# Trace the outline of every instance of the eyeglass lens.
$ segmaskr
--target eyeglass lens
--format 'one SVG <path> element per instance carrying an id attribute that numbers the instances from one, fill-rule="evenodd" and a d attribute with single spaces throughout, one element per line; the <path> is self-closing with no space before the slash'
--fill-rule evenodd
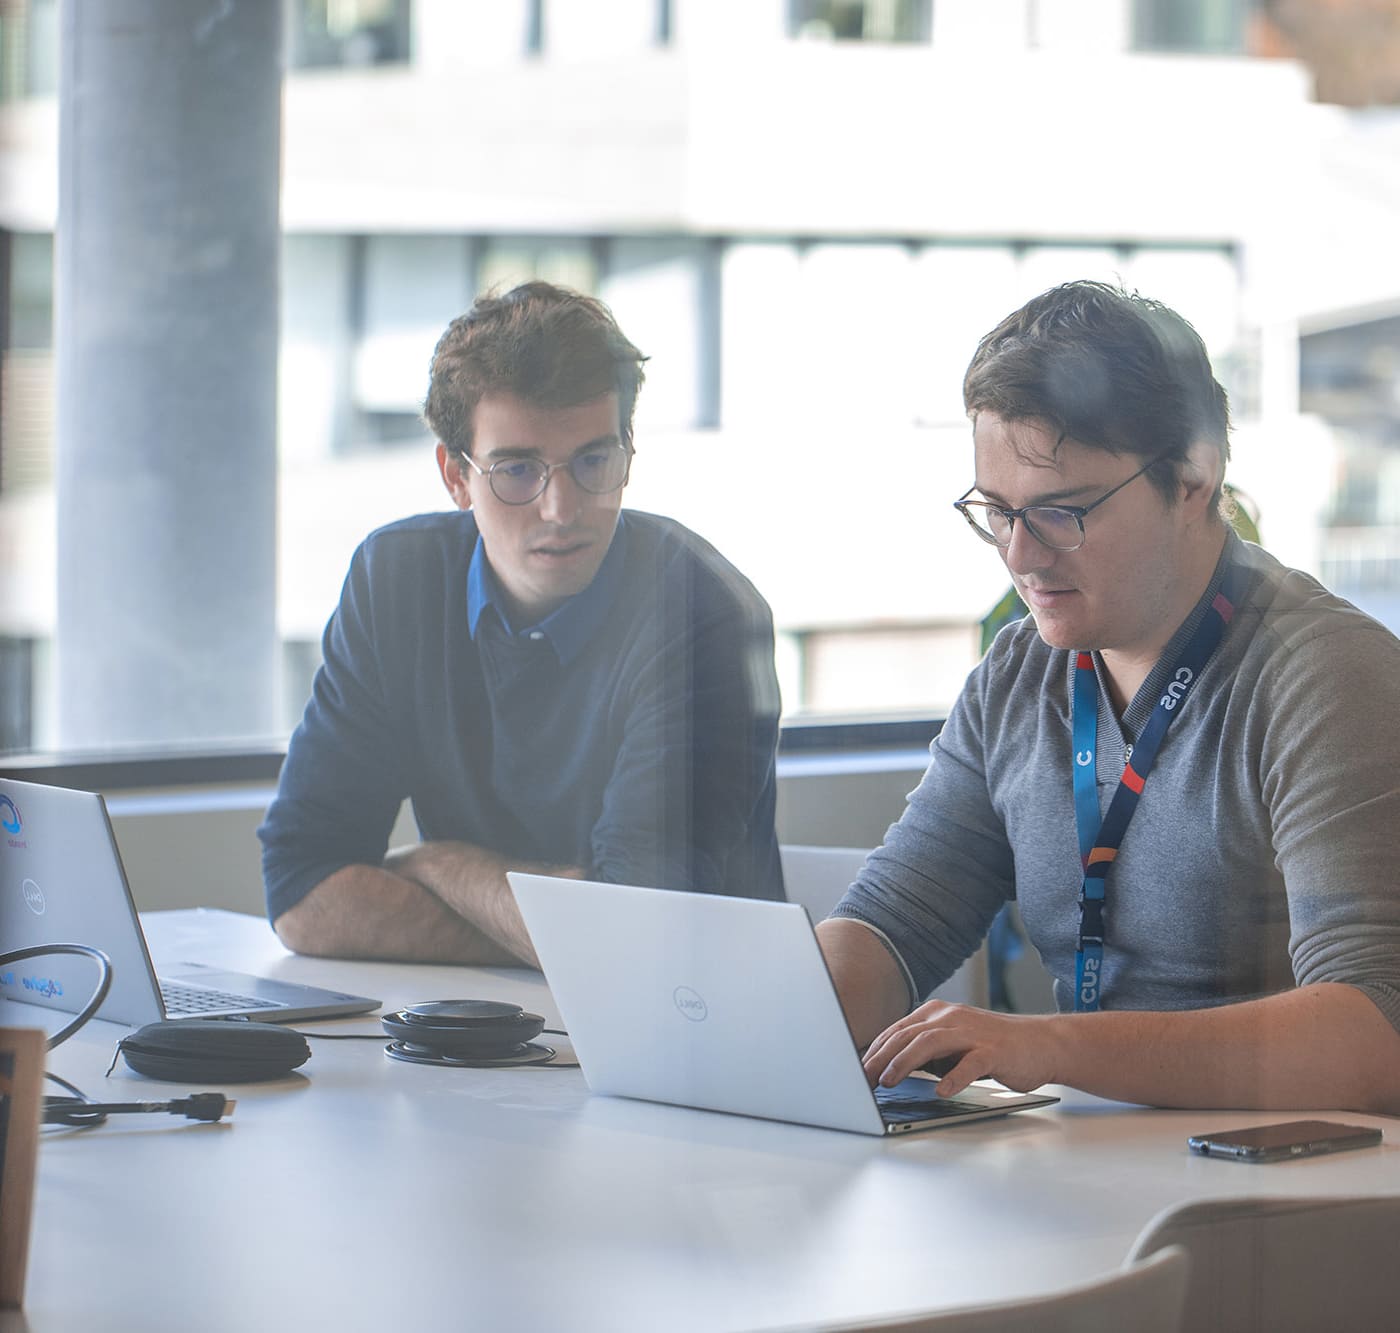
<path id="1" fill-rule="evenodd" d="M 607 445 L 585 450 L 573 457 L 566 466 L 574 481 L 582 490 L 594 494 L 606 494 L 619 488 L 625 481 L 628 463 L 628 452 L 620 445 Z M 539 496 L 545 488 L 551 468 L 540 460 L 525 458 L 499 461 L 489 470 L 491 488 L 500 500 L 509 504 L 526 504 Z"/>
<path id="2" fill-rule="evenodd" d="M 1022 520 L 1036 539 L 1046 546 L 1067 551 L 1077 549 L 1084 541 L 1084 533 L 1074 513 L 1062 508 L 1045 506 L 1031 508 L 1025 511 Z M 967 510 L 980 530 L 1000 547 L 1010 545 L 1014 521 L 998 508 L 971 503 Z"/>

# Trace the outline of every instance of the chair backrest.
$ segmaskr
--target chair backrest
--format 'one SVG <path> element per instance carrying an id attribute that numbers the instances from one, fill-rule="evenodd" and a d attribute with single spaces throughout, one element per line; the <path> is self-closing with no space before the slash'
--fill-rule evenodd
<path id="1" fill-rule="evenodd" d="M 784 844 L 779 847 L 788 900 L 804 906 L 814 924 L 821 922 L 831 911 L 857 876 L 870 852 L 859 848 Z M 988 1003 L 986 945 L 959 968 L 957 972 L 932 992 L 933 996 L 946 1001 L 984 1006 Z"/>
<path id="2" fill-rule="evenodd" d="M 1324 1330 L 1328 1333 L 1400 1328 L 1400 1196 L 1373 1197 L 1237 1197 L 1196 1201 L 1167 1209 L 1150 1222 L 1133 1247 L 1128 1262 L 1148 1256 L 1162 1247 L 1185 1248 L 1193 1258 L 1185 1324 L 1191 1329 L 1283 1333 Z"/>
<path id="3" fill-rule="evenodd" d="M 815 925 L 827 916 L 856 877 L 869 853 L 864 849 L 848 847 L 826 847 L 788 844 L 780 846 L 780 857 L 788 899 L 805 907 Z"/>
<path id="4" fill-rule="evenodd" d="M 940 1312 L 889 1321 L 830 1327 L 824 1333 L 1123 1333 L 1177 1333 L 1191 1326 L 1181 1322 L 1190 1274 L 1190 1257 L 1181 1247 L 1169 1247 L 1106 1276 L 1045 1297 Z"/>

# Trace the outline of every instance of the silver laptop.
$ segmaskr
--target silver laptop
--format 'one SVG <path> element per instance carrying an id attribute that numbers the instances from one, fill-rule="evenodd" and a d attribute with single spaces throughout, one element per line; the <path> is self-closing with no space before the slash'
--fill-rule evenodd
<path id="1" fill-rule="evenodd" d="M 183 962 L 156 978 L 103 799 L 100 795 L 0 778 L 0 952 L 51 943 L 79 943 L 104 951 L 112 963 L 112 986 L 96 1017 L 136 1026 L 166 1018 L 245 1018 L 283 1022 L 361 1013 L 378 1008 L 379 1000 Z M 77 1013 L 88 1000 L 98 979 L 97 965 L 86 957 L 54 954 L 0 967 L 0 996 L 9 1001 Z"/>
<path id="2" fill-rule="evenodd" d="M 870 1090 L 806 910 L 797 904 L 668 891 L 513 873 L 507 875 L 589 1087 L 595 1092 L 877 1135 L 937 1128 L 1055 1103 L 1056 1096 L 1019 1094 L 988 1084 L 975 1085 L 952 1098 L 938 1098 L 932 1077 L 914 1077 L 891 1089 Z"/>

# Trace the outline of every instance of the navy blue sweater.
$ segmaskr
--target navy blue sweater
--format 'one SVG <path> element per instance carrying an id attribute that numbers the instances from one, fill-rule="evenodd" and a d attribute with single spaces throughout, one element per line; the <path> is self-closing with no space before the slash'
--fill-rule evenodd
<path id="1" fill-rule="evenodd" d="M 770 609 L 750 584 L 706 542 L 672 520 L 624 510 L 605 564 L 593 584 L 539 626 L 516 635 L 478 593 L 467 614 L 477 527 L 471 512 L 452 511 L 410 518 L 375 531 L 358 549 L 323 641 L 323 658 L 303 720 L 291 740 L 276 796 L 259 831 L 269 914 L 273 920 L 346 864 L 380 864 L 402 799 L 410 798 L 423 840 L 467 840 L 515 860 L 577 866 L 605 881 L 767 898 L 784 896 L 774 827 L 776 742 L 779 710 Z"/>

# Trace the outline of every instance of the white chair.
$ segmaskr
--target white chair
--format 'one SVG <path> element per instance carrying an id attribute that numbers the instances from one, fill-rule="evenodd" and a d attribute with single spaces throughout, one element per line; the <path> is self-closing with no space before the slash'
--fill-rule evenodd
<path id="1" fill-rule="evenodd" d="M 1182 1321 L 1190 1273 L 1190 1257 L 1182 1247 L 1169 1247 L 1140 1262 L 1128 1264 L 1116 1272 L 1047 1296 L 868 1323 L 822 1326 L 821 1333 L 1125 1333 L 1178 1333 L 1193 1326 Z"/>
<path id="2" fill-rule="evenodd" d="M 1196 1201 L 1168 1208 L 1150 1222 L 1134 1245 L 1127 1262 L 1147 1257 L 1163 1247 L 1187 1249 L 1193 1259 L 1185 1312 L 1186 1328 L 1224 1333 L 1357 1333 L 1400 1328 L 1400 1196 L 1378 1197 L 1234 1197 Z"/>
<path id="3" fill-rule="evenodd" d="M 847 847 L 826 847 L 788 844 L 780 846 L 780 857 L 788 899 L 804 906 L 814 923 L 819 922 L 828 915 L 857 876 L 869 853 L 866 849 Z"/>
<path id="4" fill-rule="evenodd" d="M 780 856 L 788 899 L 804 906 L 814 924 L 825 919 L 857 876 L 869 852 L 858 848 L 787 844 L 780 846 Z M 933 992 L 934 997 L 950 1002 L 970 1004 L 985 1007 L 989 1003 L 985 945 L 961 966 L 955 974 Z"/>

